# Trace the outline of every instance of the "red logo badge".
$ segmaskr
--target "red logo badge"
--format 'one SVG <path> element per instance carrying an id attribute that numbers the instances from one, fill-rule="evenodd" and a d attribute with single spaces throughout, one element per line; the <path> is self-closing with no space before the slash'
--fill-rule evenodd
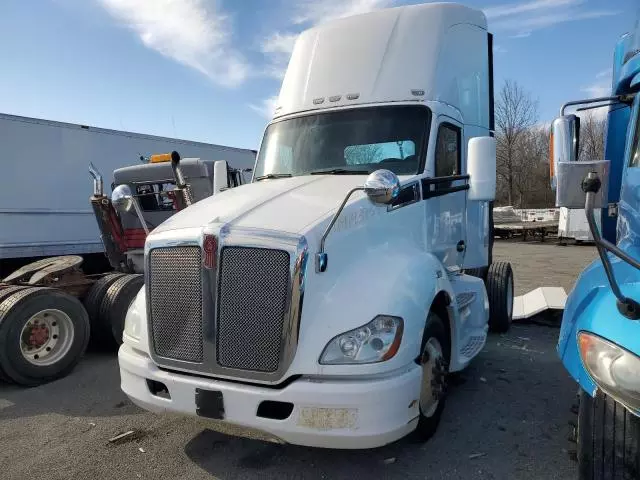
<path id="1" fill-rule="evenodd" d="M 215 236 L 211 235 L 205 235 L 203 242 L 203 248 L 204 254 L 203 263 L 205 268 L 210 269 L 214 269 L 216 265 L 217 245 L 217 241 Z"/>

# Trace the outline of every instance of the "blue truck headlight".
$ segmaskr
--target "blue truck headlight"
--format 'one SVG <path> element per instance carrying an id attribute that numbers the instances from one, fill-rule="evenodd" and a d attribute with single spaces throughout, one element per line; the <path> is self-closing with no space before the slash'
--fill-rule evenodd
<path id="1" fill-rule="evenodd" d="M 588 332 L 579 332 L 578 337 L 578 343 L 583 364 L 596 383 L 604 392 L 635 411 L 640 410 L 640 357 L 607 340 Z"/>
<path id="2" fill-rule="evenodd" d="M 358 364 L 382 362 L 391 358 L 398 352 L 403 332 L 403 320 L 397 316 L 379 315 L 366 325 L 343 333 L 335 337 L 328 343 L 319 359 L 320 364 Z"/>

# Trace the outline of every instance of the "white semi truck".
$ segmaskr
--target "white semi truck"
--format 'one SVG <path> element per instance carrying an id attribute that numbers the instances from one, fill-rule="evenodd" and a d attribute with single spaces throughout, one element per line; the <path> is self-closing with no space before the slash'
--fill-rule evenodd
<path id="1" fill-rule="evenodd" d="M 507 331 L 512 318 L 513 276 L 509 264 L 491 262 L 490 204 L 495 194 L 495 141 L 492 137 L 492 39 L 482 12 L 454 4 L 429 4 L 393 8 L 334 21 L 306 31 L 298 38 L 282 86 L 275 115 L 265 131 L 251 183 L 211 197 L 181 211 L 152 231 L 145 243 L 145 283 L 127 313 L 119 361 L 122 390 L 145 410 L 202 416 L 265 432 L 277 441 L 318 447 L 367 448 L 387 444 L 415 430 L 423 440 L 434 434 L 444 408 L 448 373 L 463 370 L 484 346 L 488 330 Z M 483 278 L 463 273 L 471 269 Z"/>

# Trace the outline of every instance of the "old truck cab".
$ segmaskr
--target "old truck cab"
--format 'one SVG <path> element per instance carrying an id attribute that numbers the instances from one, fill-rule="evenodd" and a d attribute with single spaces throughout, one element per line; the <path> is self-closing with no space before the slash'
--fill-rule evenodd
<path id="1" fill-rule="evenodd" d="M 394 8 L 337 20 L 304 32 L 297 40 L 282 87 L 274 118 L 266 128 L 250 184 L 234 188 L 185 208 L 153 230 L 145 242 L 145 285 L 128 311 L 119 361 L 122 388 L 135 404 L 152 411 L 199 415 L 267 433 L 273 440 L 317 447 L 366 448 L 387 444 L 415 430 L 425 440 L 435 432 L 445 404 L 447 373 L 463 369 L 483 349 L 489 327 L 500 332 L 509 329 L 513 300 L 513 275 L 508 263 L 491 263 L 490 203 L 495 196 L 495 142 L 492 136 L 492 41 L 482 12 L 450 3 Z M 471 268 L 478 276 L 464 274 Z"/>

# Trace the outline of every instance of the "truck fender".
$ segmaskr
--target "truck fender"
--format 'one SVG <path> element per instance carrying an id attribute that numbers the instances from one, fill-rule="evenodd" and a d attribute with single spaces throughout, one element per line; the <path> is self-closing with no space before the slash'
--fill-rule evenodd
<path id="1" fill-rule="evenodd" d="M 399 249 L 397 243 L 392 246 L 386 242 L 345 262 L 335 262 L 323 273 L 307 274 L 306 285 L 308 292 L 326 292 L 321 295 L 305 295 L 299 334 L 299 345 L 304 345 L 305 355 L 297 355 L 293 367 L 305 372 L 316 371 L 320 374 L 356 374 L 378 373 L 403 367 L 415 361 L 420 352 L 422 337 L 428 313 L 437 295 L 454 303 L 455 296 L 445 268 L 435 256 L 425 252 L 409 242 Z M 320 365 L 319 358 L 326 345 L 337 335 L 362 326 L 374 319 L 378 315 L 391 315 L 403 318 L 404 331 L 399 351 L 393 358 L 381 364 L 337 365 Z M 452 349 L 455 349 L 456 332 L 452 331 Z"/>

